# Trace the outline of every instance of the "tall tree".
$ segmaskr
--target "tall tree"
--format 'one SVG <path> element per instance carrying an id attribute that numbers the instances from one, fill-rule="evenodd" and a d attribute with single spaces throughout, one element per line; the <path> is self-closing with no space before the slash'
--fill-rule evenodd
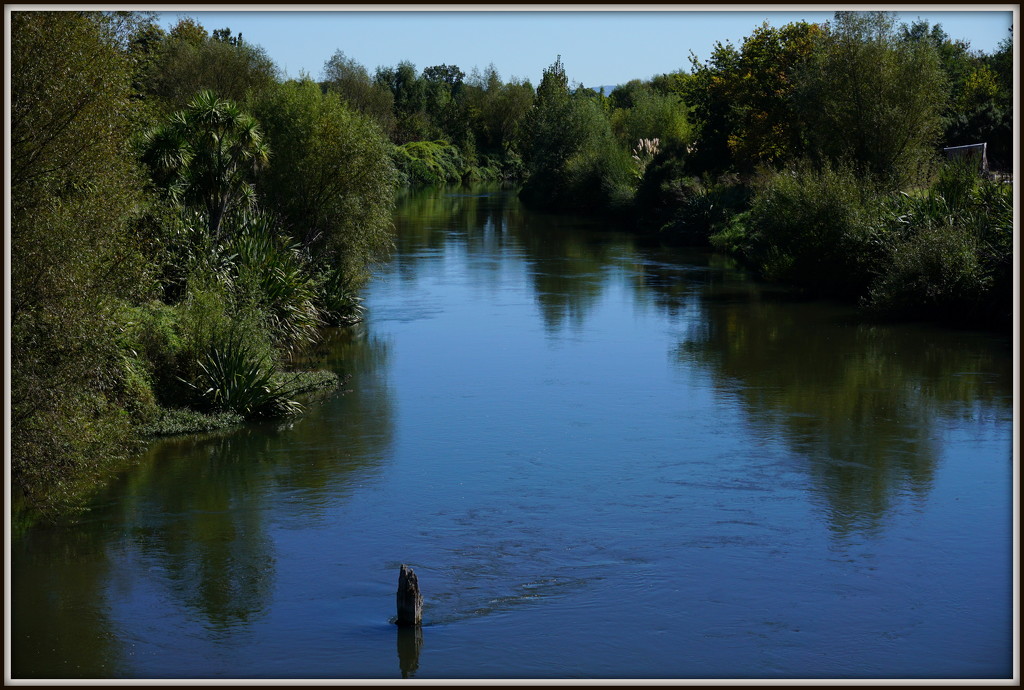
<path id="1" fill-rule="evenodd" d="M 952 39 L 940 25 L 930 26 L 927 21 L 920 20 L 902 27 L 902 39 L 909 42 L 923 42 L 931 45 L 939 55 L 940 63 L 947 78 L 947 102 L 943 111 L 944 121 L 943 144 L 949 146 L 987 142 L 989 162 L 999 167 L 1009 167 L 1012 163 L 1012 97 L 1013 91 L 1012 68 L 1012 41 L 1004 41 L 991 56 L 972 50 L 966 41 Z"/>
<path id="2" fill-rule="evenodd" d="M 374 79 L 376 83 L 390 90 L 393 96 L 396 119 L 395 143 L 399 144 L 432 138 L 436 131 L 432 127 L 426 114 L 427 98 L 427 84 L 418 74 L 414 64 L 408 61 L 403 61 L 394 67 L 378 67 Z"/>
<path id="3" fill-rule="evenodd" d="M 47 494 L 49 503 L 67 498 L 73 473 L 94 467 L 119 452 L 117 443 L 127 437 L 126 416 L 118 405 L 125 401 L 125 374 L 115 345 L 117 301 L 141 297 L 146 287 L 145 265 L 129 223 L 142 202 L 140 180 L 126 145 L 133 116 L 130 84 L 131 66 L 108 32 L 103 16 L 95 13 L 31 11 L 11 13 L 10 188 L 11 236 L 11 372 L 12 471 L 16 490 L 34 500 Z"/>
<path id="4" fill-rule="evenodd" d="M 896 31 L 893 16 L 883 12 L 837 12 L 834 20 L 820 37 L 812 58 L 801 72 L 796 94 L 797 107 L 804 122 L 813 154 L 821 159 L 850 162 L 860 174 L 870 174 L 882 181 L 898 186 L 907 182 L 915 173 L 917 164 L 932 154 L 941 134 L 943 109 L 946 98 L 946 79 L 933 46 L 921 41 L 903 41 Z"/>
<path id="5" fill-rule="evenodd" d="M 465 73 L 456 66 L 443 64 L 425 68 L 421 76 L 426 86 L 426 111 L 437 130 L 451 142 L 457 143 L 464 140 L 468 131 L 468 119 L 465 112 L 464 83 Z"/>
<path id="6" fill-rule="evenodd" d="M 323 82 L 326 89 L 336 93 L 354 109 L 374 119 L 388 137 L 392 136 L 395 128 L 394 97 L 389 88 L 373 81 L 365 67 L 352 58 L 348 57 L 339 50 L 326 62 L 323 73 Z"/>
<path id="7" fill-rule="evenodd" d="M 365 278 L 367 265 L 385 255 L 391 247 L 391 213 L 394 201 L 395 173 L 390 157 L 391 145 L 372 119 L 353 110 L 334 92 L 323 93 L 317 84 L 308 81 L 288 82 L 269 92 L 255 104 L 255 111 L 275 146 L 275 160 L 260 176 L 263 205 L 283 216 L 291 234 L 299 238 L 314 256 L 334 266 L 348 282 L 347 288 L 354 288 Z"/>
<path id="8" fill-rule="evenodd" d="M 560 55 L 553 64 L 544 71 L 528 121 L 527 163 L 529 176 L 521 194 L 525 202 L 540 206 L 581 208 L 586 207 L 594 208 L 623 200 L 632 193 L 633 167 L 629 154 L 616 143 L 598 94 L 581 86 L 571 91 Z"/>
<path id="9" fill-rule="evenodd" d="M 155 100 L 160 112 L 169 113 L 182 109 L 200 90 L 211 90 L 222 98 L 239 103 L 244 102 L 250 92 L 257 93 L 270 87 L 278 81 L 278 69 L 261 47 L 244 42 L 240 35 L 232 36 L 229 29 L 217 30 L 212 38 L 201 25 L 189 18 L 184 18 L 169 32 L 141 79 L 146 95 Z"/>
<path id="10" fill-rule="evenodd" d="M 777 29 L 766 23 L 745 38 L 738 49 L 729 44 L 718 43 L 707 63 L 702 64 L 692 55 L 693 73 L 691 79 L 677 80 L 684 91 L 686 102 L 693 107 L 694 117 L 700 125 L 699 158 L 702 168 L 721 169 L 731 164 L 741 171 L 750 172 L 759 165 L 772 164 L 802 154 L 802 133 L 793 109 L 794 75 L 810 58 L 820 27 L 803 22 L 791 23 Z"/>

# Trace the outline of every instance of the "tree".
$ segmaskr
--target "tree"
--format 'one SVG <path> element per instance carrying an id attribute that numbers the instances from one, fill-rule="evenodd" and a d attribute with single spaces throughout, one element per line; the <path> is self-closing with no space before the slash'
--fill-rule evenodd
<path id="1" fill-rule="evenodd" d="M 559 55 L 555 62 L 544 70 L 541 81 L 537 89 L 535 102 L 528 121 L 529 140 L 526 158 L 531 177 L 540 178 L 559 170 L 582 141 L 582 132 L 575 126 L 573 103 L 564 67 Z"/>
<path id="2" fill-rule="evenodd" d="M 220 99 L 211 91 L 201 91 L 189 104 L 185 110 L 175 113 L 165 125 L 147 133 L 143 140 L 144 158 L 154 172 L 155 180 L 163 184 L 173 199 L 201 207 L 206 211 L 209 233 L 216 240 L 220 239 L 222 219 L 229 210 L 240 203 L 253 204 L 255 193 L 251 183 L 252 174 L 268 164 L 270 152 L 257 121 L 232 102 Z"/>
<path id="3" fill-rule="evenodd" d="M 883 12 L 860 13 L 837 12 L 834 20 L 820 36 L 812 57 L 800 74 L 795 94 L 797 109 L 805 125 L 812 154 L 819 160 L 848 161 L 860 175 L 869 174 L 886 183 L 896 186 L 906 184 L 916 172 L 917 165 L 932 154 L 941 133 L 942 113 L 946 98 L 946 79 L 933 46 L 921 41 L 903 41 L 895 31 L 893 17 Z"/>
<path id="4" fill-rule="evenodd" d="M 425 108 L 432 123 L 439 132 L 453 142 L 460 142 L 465 139 L 468 131 L 468 119 L 465 112 L 464 85 L 465 73 L 456 66 L 443 64 L 426 68 L 422 72 L 421 78 L 425 82 L 426 98 Z"/>
<path id="5" fill-rule="evenodd" d="M 988 144 L 989 163 L 1001 167 L 1012 165 L 1012 96 L 1013 92 L 1012 69 L 1012 41 L 1004 41 L 990 57 L 972 50 L 967 42 L 952 39 L 939 24 L 932 26 L 923 20 L 901 27 L 903 41 L 927 43 L 935 49 L 947 79 L 947 101 L 943 113 L 944 122 L 943 145 L 952 146 L 984 142 Z"/>
<path id="6" fill-rule="evenodd" d="M 520 195 L 528 203 L 539 206 L 577 208 L 598 208 L 623 202 L 632 192 L 634 166 L 628 153 L 617 145 L 597 94 L 580 87 L 571 91 L 560 57 L 544 72 L 528 122 L 527 162 L 529 177 Z"/>
<path id="7" fill-rule="evenodd" d="M 11 377 L 12 471 L 16 494 L 51 505 L 71 499 L 74 477 L 92 470 L 122 453 L 130 435 L 124 406 L 136 403 L 117 343 L 119 302 L 143 297 L 148 287 L 147 266 L 130 223 L 143 202 L 140 177 L 125 144 L 134 115 L 130 84 L 131 65 L 108 32 L 102 16 L 93 12 L 12 12 L 11 16 L 10 185 L 11 237 Z"/>
<path id="8" fill-rule="evenodd" d="M 257 94 L 275 84 L 278 78 L 277 68 L 262 48 L 242 41 L 241 36 L 231 37 L 229 29 L 217 30 L 214 37 L 208 36 L 204 28 L 193 20 L 186 18 L 173 27 L 141 79 L 146 95 L 156 101 L 159 111 L 169 113 L 182 109 L 200 90 L 211 90 L 222 98 L 239 103 L 245 102 L 250 93 Z"/>
<path id="9" fill-rule="evenodd" d="M 609 100 L 613 108 L 611 115 L 613 128 L 621 145 L 632 148 L 641 139 L 658 139 L 665 145 L 678 142 L 685 142 L 690 139 L 691 129 L 687 120 L 685 108 L 680 98 L 676 94 L 656 92 L 649 83 L 638 79 L 614 90 Z"/>
<path id="10" fill-rule="evenodd" d="M 699 158 L 704 168 L 723 169 L 730 163 L 742 172 L 750 173 L 759 165 L 771 165 L 802 154 L 802 133 L 793 109 L 794 75 L 810 58 L 820 27 L 803 22 L 791 23 L 777 29 L 766 23 L 743 40 L 740 49 L 718 43 L 707 63 L 702 64 L 692 55 L 693 74 L 691 78 L 673 80 L 683 91 L 686 102 L 693 107 L 695 120 L 700 123 Z"/>
<path id="11" fill-rule="evenodd" d="M 384 256 L 391 247 L 391 218 L 396 180 L 390 156 L 391 145 L 372 119 L 353 110 L 334 92 L 323 93 L 316 83 L 306 80 L 288 82 L 268 93 L 255 105 L 255 110 L 276 150 L 273 164 L 261 173 L 260 184 L 265 205 L 282 216 L 291 234 L 302 240 L 304 247 L 323 262 L 335 266 L 348 282 L 346 288 L 354 288 L 365 278 L 367 264 Z"/>
<path id="12" fill-rule="evenodd" d="M 384 133 L 390 138 L 395 130 L 394 99 L 390 89 L 380 84 L 374 83 L 365 67 L 339 50 L 326 62 L 323 73 L 323 82 L 326 89 L 336 93 L 354 109 L 374 119 L 379 125 Z"/>
<path id="13" fill-rule="evenodd" d="M 418 74 L 414 64 L 408 61 L 402 61 L 395 68 L 379 67 L 376 72 L 374 82 L 390 90 L 394 100 L 394 110 L 396 118 L 395 143 L 400 144 L 408 142 L 435 138 L 436 129 L 431 126 L 426 112 L 427 102 L 427 84 Z"/>
<path id="14" fill-rule="evenodd" d="M 489 65 L 483 74 L 475 69 L 464 88 L 466 103 L 466 118 L 470 121 L 475 140 L 481 152 L 490 155 L 505 156 L 518 152 L 523 126 L 534 103 L 534 90 L 528 81 L 512 80 L 504 84 L 494 65 Z"/>

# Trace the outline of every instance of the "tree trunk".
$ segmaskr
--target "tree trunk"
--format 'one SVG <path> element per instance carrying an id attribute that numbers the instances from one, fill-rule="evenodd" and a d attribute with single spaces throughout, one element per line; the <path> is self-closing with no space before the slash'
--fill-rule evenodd
<path id="1" fill-rule="evenodd" d="M 400 626 L 421 626 L 423 600 L 420 592 L 416 575 L 412 569 L 403 564 L 400 571 L 398 587 L 396 598 L 397 602 L 397 618 L 396 623 Z"/>

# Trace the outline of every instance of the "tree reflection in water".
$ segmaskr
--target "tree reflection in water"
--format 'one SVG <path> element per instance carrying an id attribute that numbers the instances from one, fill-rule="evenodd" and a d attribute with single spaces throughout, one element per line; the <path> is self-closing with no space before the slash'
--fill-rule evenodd
<path id="1" fill-rule="evenodd" d="M 705 367 L 720 393 L 738 397 L 755 432 L 764 440 L 783 438 L 801 460 L 815 492 L 823 498 L 830 526 L 838 534 L 877 530 L 900 493 L 923 498 L 929 492 L 939 456 L 942 418 L 969 415 L 993 421 L 1009 413 L 1011 402 L 1009 359 L 994 356 L 988 336 L 935 330 L 927 340 L 913 327 L 892 328 L 847 317 L 835 305 L 812 302 L 795 303 L 782 292 L 761 291 L 754 293 L 725 284 L 702 292 L 699 319 L 692 319 L 676 353 L 680 365 Z"/>

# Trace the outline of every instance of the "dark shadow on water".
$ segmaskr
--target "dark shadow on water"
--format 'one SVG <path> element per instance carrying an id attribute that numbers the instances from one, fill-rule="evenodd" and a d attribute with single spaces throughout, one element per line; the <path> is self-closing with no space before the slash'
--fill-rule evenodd
<path id="1" fill-rule="evenodd" d="M 419 658 L 423 640 L 422 626 L 407 627 L 397 626 L 397 647 L 400 671 L 403 679 L 413 678 L 419 666 Z"/>

